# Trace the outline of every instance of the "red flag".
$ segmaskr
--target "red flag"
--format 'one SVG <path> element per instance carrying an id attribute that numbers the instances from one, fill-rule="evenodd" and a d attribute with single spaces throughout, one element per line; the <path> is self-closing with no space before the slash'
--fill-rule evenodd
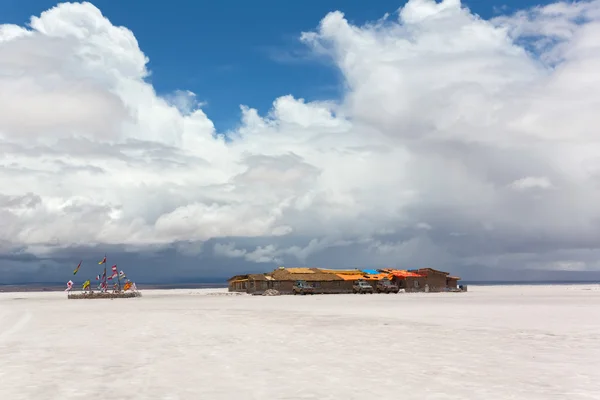
<path id="1" fill-rule="evenodd" d="M 106 262 L 106 255 L 101 262 L 98 263 L 100 264 L 105 264 Z"/>
<path id="2" fill-rule="evenodd" d="M 111 267 L 114 274 L 115 273 L 117 272 L 117 266 L 116 264 Z"/>

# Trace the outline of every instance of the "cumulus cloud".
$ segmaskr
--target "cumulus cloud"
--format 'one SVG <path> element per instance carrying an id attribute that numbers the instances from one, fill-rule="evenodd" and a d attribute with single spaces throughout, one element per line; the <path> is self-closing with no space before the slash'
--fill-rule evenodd
<path id="1" fill-rule="evenodd" d="M 138 250 L 174 247 L 188 256 L 204 257 L 202 242 L 217 241 L 211 248 L 215 259 L 242 259 L 249 263 L 326 263 L 330 266 L 360 264 L 412 267 L 424 262 L 437 267 L 463 265 L 511 266 L 525 252 L 528 264 L 553 268 L 597 268 L 589 250 L 598 248 L 595 238 L 600 234 L 600 148 L 594 128 L 599 121 L 600 1 L 558 3 L 485 20 L 473 14 L 457 0 L 411 0 L 395 14 L 362 26 L 352 25 L 340 11 L 327 14 L 314 31 L 302 33 L 301 39 L 310 50 L 331 60 L 343 77 L 346 90 L 342 98 L 312 103 L 287 94 L 275 99 L 268 115 L 261 115 L 249 105 L 241 105 L 241 125 L 233 132 L 217 132 L 194 93 L 184 89 L 160 98 L 148 81 L 147 59 L 131 31 L 114 25 L 91 3 L 63 3 L 32 18 L 28 27 L 0 25 L 0 248 L 4 254 L 32 254 L 47 257 L 81 246 L 129 246 Z"/>
<path id="2" fill-rule="evenodd" d="M 544 177 L 526 177 L 513 181 L 510 186 L 518 190 L 524 190 L 528 189 L 535 188 L 547 189 L 552 187 L 552 184 L 548 178 Z"/>

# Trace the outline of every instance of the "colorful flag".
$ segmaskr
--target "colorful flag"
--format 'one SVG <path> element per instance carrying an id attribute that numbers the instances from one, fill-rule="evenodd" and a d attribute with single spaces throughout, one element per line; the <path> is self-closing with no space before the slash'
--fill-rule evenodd
<path id="1" fill-rule="evenodd" d="M 105 256 L 102 261 L 99 262 L 99 264 L 105 264 L 106 262 L 106 256 Z"/>
<path id="2" fill-rule="evenodd" d="M 108 277 L 108 280 L 112 280 L 112 279 L 117 277 L 119 275 L 115 272 L 114 271 L 112 275 Z"/>
<path id="3" fill-rule="evenodd" d="M 91 281 L 87 280 L 83 283 L 83 287 L 82 285 L 83 289 L 89 288 L 88 287 L 90 286 L 90 282 Z"/>
<path id="4" fill-rule="evenodd" d="M 101 276 L 99 275 L 97 275 L 96 278 L 96 280 L 100 280 Z"/>
<path id="5" fill-rule="evenodd" d="M 67 283 L 67 289 L 66 287 L 65 291 L 71 291 L 71 290 L 73 286 L 73 283 L 70 279 Z"/>
<path id="6" fill-rule="evenodd" d="M 130 289 L 132 287 L 133 283 L 128 281 L 128 282 L 124 284 L 126 285 L 124 285 L 123 290 L 126 291 Z"/>
<path id="7" fill-rule="evenodd" d="M 113 272 L 113 274 L 116 274 L 117 272 L 117 266 L 116 264 L 111 267 L 111 268 Z"/>
<path id="8" fill-rule="evenodd" d="M 81 260 L 80 262 L 74 271 L 73 274 L 74 275 L 78 272 L 81 266 L 82 262 Z"/>
<path id="9" fill-rule="evenodd" d="M 126 277 L 125 273 L 122 271 L 119 272 L 119 276 L 121 279 L 125 279 Z"/>

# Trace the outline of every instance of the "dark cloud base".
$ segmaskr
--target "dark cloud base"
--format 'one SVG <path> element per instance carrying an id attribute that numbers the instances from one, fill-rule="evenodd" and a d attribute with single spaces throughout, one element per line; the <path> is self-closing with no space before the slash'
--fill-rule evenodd
<path id="1" fill-rule="evenodd" d="M 429 266 L 441 269 L 462 277 L 464 281 L 570 281 L 600 281 L 600 271 L 570 271 L 527 268 L 525 257 L 521 264 L 515 263 L 511 266 L 490 267 L 483 264 L 461 264 L 452 260 L 429 262 L 427 254 L 416 254 L 411 261 L 392 261 L 390 256 L 373 254 L 368 245 L 354 244 L 330 247 L 307 257 L 305 262 L 299 262 L 295 256 L 287 255 L 280 256 L 280 262 L 251 262 L 241 257 L 229 258 L 214 254 L 214 245 L 218 243 L 231 243 L 232 240 L 212 240 L 202 243 L 177 243 L 165 247 L 128 250 L 122 246 L 76 247 L 61 250 L 45 258 L 23 253 L 0 254 L 0 284 L 63 283 L 70 279 L 79 280 L 92 279 L 104 269 L 98 262 L 107 254 L 107 268 L 116 263 L 132 279 L 139 283 L 154 284 L 221 283 L 234 274 L 268 272 L 280 265 L 331 268 L 375 268 L 392 267 L 409 269 Z M 242 241 L 248 247 L 235 247 L 249 252 L 261 243 L 256 239 L 252 240 L 247 238 Z M 180 249 L 183 244 L 188 252 L 190 248 L 203 249 L 200 253 L 186 254 Z M 84 261 L 79 272 L 74 278 L 73 271 L 80 260 Z M 550 253 L 549 259 L 556 257 Z"/>

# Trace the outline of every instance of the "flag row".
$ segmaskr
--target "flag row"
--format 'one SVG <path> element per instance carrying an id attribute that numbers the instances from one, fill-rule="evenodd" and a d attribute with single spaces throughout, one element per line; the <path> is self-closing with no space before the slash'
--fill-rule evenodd
<path id="1" fill-rule="evenodd" d="M 81 260 L 73 272 L 73 276 L 74 274 L 75 276 L 80 269 L 82 264 L 82 260 Z M 103 259 L 98 263 L 99 265 L 106 264 L 107 259 L 105 255 Z M 116 268 L 116 266 L 113 267 Z"/>

